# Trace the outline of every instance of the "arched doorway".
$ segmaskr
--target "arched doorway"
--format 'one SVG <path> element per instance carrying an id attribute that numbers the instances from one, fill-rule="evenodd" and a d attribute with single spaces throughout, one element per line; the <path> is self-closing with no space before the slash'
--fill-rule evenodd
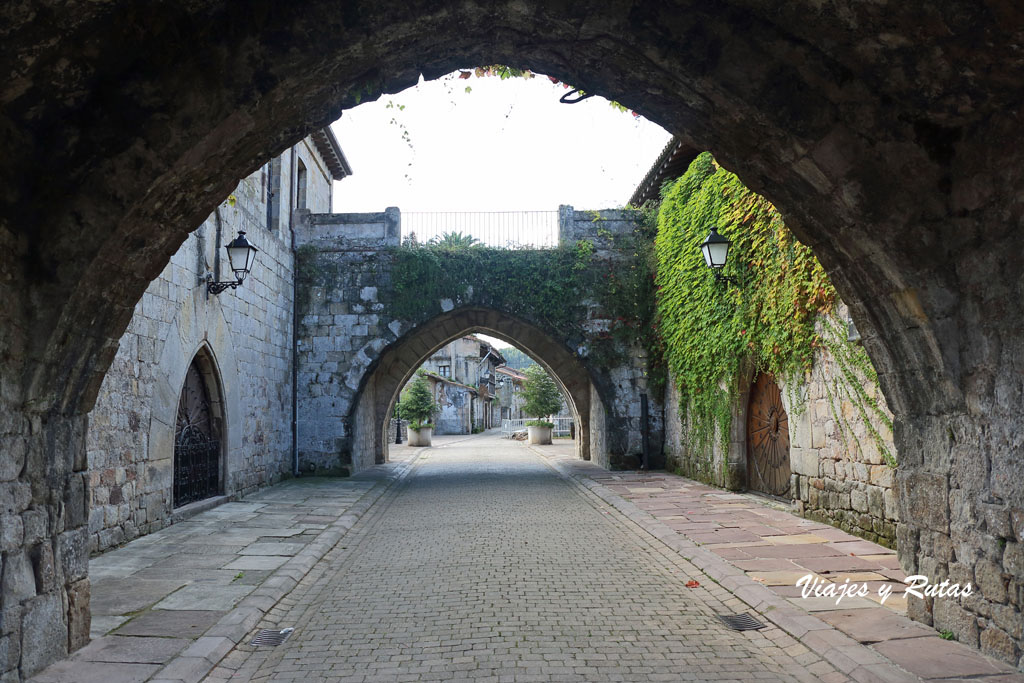
<path id="1" fill-rule="evenodd" d="M 201 352 L 192 361 L 187 371 L 179 399 L 174 437 L 173 480 L 173 504 L 175 508 L 218 495 L 223 490 L 222 461 L 222 425 L 219 396 L 209 359 Z"/>
<path id="2" fill-rule="evenodd" d="M 790 468 L 788 416 L 784 408 L 780 389 L 771 374 L 759 373 L 750 389 L 747 417 L 747 457 L 748 489 L 774 496 L 786 496 L 790 490 Z"/>

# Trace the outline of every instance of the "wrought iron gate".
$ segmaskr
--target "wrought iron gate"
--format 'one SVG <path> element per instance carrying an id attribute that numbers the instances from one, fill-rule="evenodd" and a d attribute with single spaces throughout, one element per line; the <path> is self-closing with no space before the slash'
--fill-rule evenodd
<path id="1" fill-rule="evenodd" d="M 197 361 L 193 360 L 188 370 L 179 401 L 175 433 L 173 494 L 175 507 L 217 495 L 220 491 L 220 462 L 221 444 L 211 409 L 208 390 Z"/>
<path id="2" fill-rule="evenodd" d="M 790 470 L 788 418 L 782 402 L 781 391 L 771 375 L 762 373 L 757 378 L 750 391 L 747 421 L 748 488 L 775 496 L 786 496 L 790 489 Z"/>

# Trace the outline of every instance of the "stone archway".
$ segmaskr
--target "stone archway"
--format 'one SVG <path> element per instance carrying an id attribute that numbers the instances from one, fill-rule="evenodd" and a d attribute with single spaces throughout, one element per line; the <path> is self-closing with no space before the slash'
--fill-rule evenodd
<path id="1" fill-rule="evenodd" d="M 0 299 L 11 304 L 0 310 L 0 433 L 4 457 L 0 480 L 11 492 L 5 514 L 19 515 L 31 504 L 66 513 L 63 535 L 46 541 L 80 555 L 85 514 L 85 418 L 140 293 L 190 232 L 244 174 L 356 102 L 462 66 L 499 62 L 531 67 L 633 107 L 717 158 L 780 208 L 797 237 L 812 247 L 852 311 L 897 422 L 901 498 L 900 553 L 904 568 L 960 576 L 1008 574 L 1018 595 L 1024 582 L 1024 501 L 1020 403 L 1024 394 L 1024 286 L 1020 256 L 1024 251 L 1024 148 L 1019 121 L 1024 110 L 1024 57 L 1018 52 L 1024 20 L 1019 7 L 969 2 L 839 3 L 825 12 L 816 3 L 736 2 L 478 3 L 408 3 L 389 0 L 258 4 L 242 15 L 220 0 L 203 0 L 186 5 L 116 2 L 52 11 L 35 3 L 9 4 L 0 11 L 4 34 L 0 172 Z M 76 572 L 60 590 L 87 604 Z M 49 610 L 50 601 L 20 596 L 24 610 Z M 1022 642 L 992 625 L 989 643 Z M 1006 592 L 1001 578 L 983 598 L 998 604 Z M 930 620 L 931 602 L 912 602 L 915 615 Z"/>
<path id="2" fill-rule="evenodd" d="M 604 414 L 605 409 L 601 394 L 587 366 L 567 348 L 534 325 L 498 311 L 479 308 L 462 308 L 437 317 L 416 327 L 384 349 L 366 370 L 348 418 L 353 457 L 362 461 L 353 463 L 357 470 L 385 460 L 388 448 L 387 417 L 391 414 L 400 391 L 423 362 L 438 349 L 467 333 L 479 332 L 505 340 L 520 347 L 549 372 L 567 398 L 580 436 L 575 442 L 577 457 L 607 464 L 608 453 L 591 451 L 596 444 L 606 444 L 604 419 L 593 419 Z"/>

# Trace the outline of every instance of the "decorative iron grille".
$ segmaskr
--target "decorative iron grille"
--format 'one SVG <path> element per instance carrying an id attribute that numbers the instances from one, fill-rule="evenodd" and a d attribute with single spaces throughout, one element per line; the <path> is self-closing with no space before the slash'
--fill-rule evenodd
<path id="1" fill-rule="evenodd" d="M 177 435 L 175 446 L 174 489 L 174 506 L 178 507 L 199 500 L 211 497 L 219 493 L 220 466 L 220 441 L 207 436 L 194 427 L 188 427 Z"/>
<path id="2" fill-rule="evenodd" d="M 211 408 L 208 390 L 198 363 L 194 359 L 187 372 L 179 401 L 175 434 L 173 495 L 175 507 L 214 496 L 220 492 L 220 459 L 221 445 Z"/>

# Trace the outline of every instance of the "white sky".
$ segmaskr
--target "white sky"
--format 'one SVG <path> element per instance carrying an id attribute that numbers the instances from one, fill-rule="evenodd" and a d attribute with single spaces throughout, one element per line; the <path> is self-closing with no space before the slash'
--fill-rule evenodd
<path id="1" fill-rule="evenodd" d="M 611 107 L 605 99 L 596 96 L 573 106 L 557 101 L 568 91 L 541 74 L 532 79 L 515 78 L 502 81 L 496 77 L 426 81 L 395 95 L 387 95 L 349 110 L 332 127 L 354 172 L 334 187 L 334 212 L 375 212 L 394 205 L 405 211 L 554 211 L 562 203 L 581 209 L 603 209 L 623 206 L 671 136 L 661 126 Z M 510 346 L 503 341 L 480 335 L 500 349 Z"/>
<path id="2" fill-rule="evenodd" d="M 354 173 L 334 187 L 335 212 L 375 212 L 394 205 L 405 211 L 484 211 L 555 210 L 561 204 L 571 204 L 577 209 L 605 209 L 623 206 L 671 136 L 656 124 L 615 109 L 598 96 L 573 106 L 557 102 L 566 90 L 540 74 L 532 79 L 515 78 L 502 81 L 496 77 L 423 81 L 415 87 L 348 110 L 333 127 Z M 402 138 L 407 131 L 412 148 Z"/>

